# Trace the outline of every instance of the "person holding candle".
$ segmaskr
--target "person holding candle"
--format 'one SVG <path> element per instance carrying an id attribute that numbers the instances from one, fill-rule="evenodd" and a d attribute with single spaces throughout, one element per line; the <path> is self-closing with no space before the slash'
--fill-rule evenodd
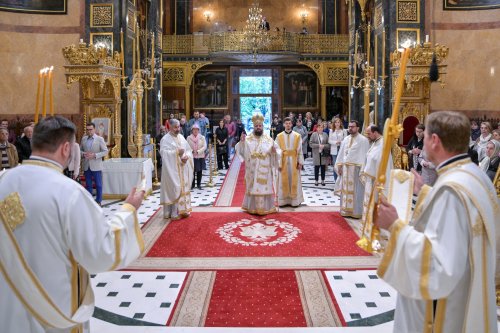
<path id="1" fill-rule="evenodd" d="M 398 291 L 394 320 L 394 332 L 497 332 L 497 312 L 495 290 L 495 266 L 498 266 L 496 250 L 496 223 L 500 204 L 491 180 L 469 158 L 467 154 L 469 139 L 470 122 L 465 115 L 455 112 L 441 111 L 427 115 L 424 139 L 424 149 L 430 162 L 437 165 L 438 178 L 432 188 L 423 184 L 421 176 L 414 171 L 414 194 L 418 195 L 412 219 L 405 222 L 399 217 L 395 207 L 383 199 L 378 207 L 377 225 L 392 232 L 378 270 L 378 275 Z"/>
<path id="2" fill-rule="evenodd" d="M 76 125 L 62 117 L 48 117 L 40 121 L 35 127 L 33 138 L 33 155 L 21 165 L 0 176 L 0 268 L 0 325 L 2 333 L 88 332 L 90 319 L 94 309 L 94 301 L 88 272 L 94 274 L 126 267 L 139 256 L 145 248 L 136 212 L 144 198 L 144 192 L 133 189 L 121 207 L 108 217 L 82 186 L 64 176 L 62 172 L 70 156 L 71 145 L 75 140 Z"/>

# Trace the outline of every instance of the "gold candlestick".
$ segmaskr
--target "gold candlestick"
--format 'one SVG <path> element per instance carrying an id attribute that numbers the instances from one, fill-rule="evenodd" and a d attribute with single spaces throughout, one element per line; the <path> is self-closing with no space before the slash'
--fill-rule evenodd
<path id="1" fill-rule="evenodd" d="M 53 66 L 51 66 L 49 70 L 48 78 L 49 82 L 49 99 L 50 115 L 53 116 L 54 116 L 53 96 Z"/>
<path id="2" fill-rule="evenodd" d="M 38 123 L 39 113 L 39 106 L 40 88 L 40 82 L 42 78 L 43 73 L 43 69 L 39 71 L 37 87 L 36 101 L 35 116 L 34 120 L 35 124 Z"/>
<path id="3" fill-rule="evenodd" d="M 157 159 L 157 149 L 156 144 L 153 138 L 152 137 L 151 141 L 154 146 L 153 154 L 154 162 L 155 175 L 154 179 L 153 186 L 160 186 L 161 184 L 158 179 Z"/>
<path id="4" fill-rule="evenodd" d="M 217 138 L 216 134 L 214 132 L 214 139 L 213 137 L 214 144 L 213 142 L 214 151 L 213 149 L 214 159 L 214 163 L 213 176 L 217 176 L 218 174 L 218 168 L 215 164 L 217 163 L 217 146 L 216 142 L 217 142 L 216 138 Z"/>
<path id="5" fill-rule="evenodd" d="M 212 145 L 213 144 L 209 143 L 208 154 L 209 162 L 208 160 L 209 168 L 209 182 L 205 185 L 209 187 L 214 187 L 214 184 L 212 180 L 213 174 L 212 176 L 213 158 L 211 157 Z"/>
<path id="6" fill-rule="evenodd" d="M 44 68 L 43 71 L 43 85 L 42 104 L 42 117 L 45 118 L 46 116 L 46 92 L 47 80 L 47 76 L 48 68 Z"/>

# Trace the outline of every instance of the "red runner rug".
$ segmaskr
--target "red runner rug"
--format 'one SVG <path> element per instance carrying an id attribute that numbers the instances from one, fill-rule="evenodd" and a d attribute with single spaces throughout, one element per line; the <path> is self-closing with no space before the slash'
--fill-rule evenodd
<path id="1" fill-rule="evenodd" d="M 282 212 L 259 217 L 241 212 L 237 213 L 192 213 L 189 218 L 170 222 L 146 256 L 151 257 L 300 257 L 343 256 L 366 256 L 371 255 L 356 246 L 357 236 L 342 217 L 336 212 Z"/>
<path id="2" fill-rule="evenodd" d="M 231 207 L 241 207 L 243 203 L 244 196 L 246 191 L 245 180 L 245 163 L 242 162 L 240 166 L 238 177 L 236 184 L 236 185 L 231 203 Z"/>
<path id="3" fill-rule="evenodd" d="M 307 327 L 295 273 L 291 271 L 217 271 L 210 302 L 205 323 L 205 327 Z"/>

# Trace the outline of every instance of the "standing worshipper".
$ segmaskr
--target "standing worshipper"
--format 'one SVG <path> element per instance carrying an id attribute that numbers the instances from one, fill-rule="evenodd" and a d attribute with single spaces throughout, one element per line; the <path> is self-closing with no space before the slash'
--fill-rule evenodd
<path id="1" fill-rule="evenodd" d="M 370 140 L 371 145 L 366 155 L 366 159 L 361 169 L 360 180 L 364 186 L 363 212 L 362 219 L 366 225 L 370 227 L 372 226 L 373 206 L 370 206 L 370 200 L 376 179 L 381 160 L 384 143 L 382 133 L 379 127 L 375 125 L 371 125 L 366 128 L 366 137 Z M 390 154 L 386 172 L 386 181 L 384 191 L 384 195 L 387 196 L 388 185 L 390 177 L 390 173 L 393 168 L 393 162 L 392 157 Z M 373 200 L 377 203 L 378 197 L 377 198 L 378 191 L 373 192 L 375 196 Z M 366 233 L 369 234 L 371 229 L 365 229 Z"/>
<path id="2" fill-rule="evenodd" d="M 9 134 L 7 128 L 0 127 L 0 171 L 7 169 L 12 168 L 18 165 L 18 157 L 17 150 L 14 144 L 9 143 L 8 138 Z"/>
<path id="3" fill-rule="evenodd" d="M 500 142 L 496 140 L 490 140 L 486 146 L 486 151 L 485 156 L 479 163 L 479 167 L 487 174 L 489 178 L 493 181 L 499 166 L 500 158 Z"/>
<path id="4" fill-rule="evenodd" d="M 29 158 L 31 154 L 31 141 L 33 133 L 33 127 L 31 126 L 26 126 L 23 131 L 24 135 L 24 136 L 15 141 L 15 143 L 17 150 L 20 164 L 24 160 L 29 159 Z"/>
<path id="5" fill-rule="evenodd" d="M 418 162 L 421 166 L 421 173 L 422 179 L 424 184 L 431 186 L 433 186 L 437 178 L 436 166 L 431 162 L 428 160 L 427 155 L 423 149 L 422 151 L 418 158 Z"/>
<path id="6" fill-rule="evenodd" d="M 408 153 L 409 163 L 409 169 L 415 168 L 417 172 L 421 172 L 421 166 L 418 162 L 418 157 L 423 149 L 423 145 L 424 141 L 423 142 L 425 126 L 424 124 L 418 124 L 415 129 L 415 133 L 412 137 L 408 143 L 406 148 Z"/>
<path id="7" fill-rule="evenodd" d="M 170 131 L 162 139 L 160 143 L 160 152 L 162 159 L 162 172 L 160 194 L 160 199 L 161 203 L 164 207 L 164 218 L 173 220 L 188 217 L 191 211 L 191 200 L 190 187 L 192 183 L 193 171 L 193 157 L 191 148 L 186 140 L 180 133 L 180 125 L 179 121 L 172 118 L 169 122 Z"/>
<path id="8" fill-rule="evenodd" d="M 80 167 L 81 161 L 81 153 L 79 144 L 75 141 L 71 146 L 70 159 L 69 159 L 67 168 L 64 169 L 64 174 L 68 177 L 78 182 L 79 182 Z"/>
<path id="9" fill-rule="evenodd" d="M 280 149 L 270 136 L 263 133 L 264 116 L 260 113 L 255 113 L 252 118 L 254 128 L 252 133 L 245 138 L 243 135 L 236 148 L 237 155 L 245 162 L 245 182 L 246 190 L 243 202 L 242 209 L 251 214 L 264 215 L 276 212 L 275 202 L 274 181 L 275 175 L 279 166 L 281 155 Z"/>
<path id="10" fill-rule="evenodd" d="M 424 148 L 429 160 L 437 166 L 438 178 L 433 188 L 422 184 L 421 176 L 415 172 L 414 193 L 418 194 L 417 203 L 411 221 L 404 221 L 399 218 L 396 208 L 383 199 L 379 205 L 377 222 L 380 227 L 391 232 L 387 247 L 378 269 L 378 275 L 398 291 L 394 320 L 394 332 L 442 332 L 446 333 L 467 332 L 497 332 L 497 312 L 495 292 L 496 232 L 498 218 L 499 202 L 491 181 L 468 157 L 467 152 L 469 141 L 469 119 L 460 112 L 434 112 L 427 116 Z"/>
<path id="11" fill-rule="evenodd" d="M 304 159 L 304 161 L 307 157 L 308 138 L 308 134 L 307 129 L 303 126 L 302 119 L 298 118 L 296 122 L 296 126 L 292 129 L 301 135 L 302 145 L 302 151 Z M 304 169 L 303 167 L 302 165 L 302 169 Z"/>
<path id="12" fill-rule="evenodd" d="M 340 182 L 340 186 L 341 195 L 340 199 L 341 203 L 340 214 L 345 217 L 349 217 L 358 218 L 362 217 L 363 209 L 363 204 L 364 188 L 360 180 L 360 173 L 363 162 L 364 163 L 366 155 L 369 149 L 369 143 L 368 139 L 359 133 L 359 122 L 353 119 L 348 126 L 348 131 L 349 135 L 342 142 L 339 150 L 335 166 L 336 172 L 343 178 Z"/>
<path id="13" fill-rule="evenodd" d="M 330 145 L 330 153 L 332 158 L 331 165 L 335 165 L 337 159 L 337 155 L 341 144 L 344 138 L 348 135 L 346 130 L 343 127 L 341 119 L 335 116 L 332 121 L 333 125 L 331 131 L 330 129 L 328 141 Z M 334 169 L 334 180 L 337 181 L 338 176 Z"/>
<path id="14" fill-rule="evenodd" d="M 82 321 L 83 332 L 89 332 L 89 321 L 94 309 L 94 301 L 88 273 L 94 274 L 124 268 L 137 259 L 145 248 L 136 211 L 140 206 L 145 192 L 132 190 L 122 206 L 108 218 L 85 189 L 62 173 L 70 156 L 71 146 L 75 139 L 75 125 L 61 116 L 44 118 L 35 126 L 32 142 L 32 156 L 20 166 L 5 172 L 0 178 L 0 268 L 0 324 L 2 333 L 43 333 L 50 332 L 67 333 L 76 331 L 70 327 Z"/>
<path id="15" fill-rule="evenodd" d="M 481 161 L 486 155 L 486 149 L 487 143 L 491 140 L 492 136 L 491 131 L 492 133 L 492 127 L 491 123 L 487 122 L 482 122 L 480 126 L 481 135 L 479 137 L 476 141 L 474 148 L 477 151 L 478 155 L 478 161 Z"/>
<path id="16" fill-rule="evenodd" d="M 225 169 L 229 169 L 228 158 L 228 131 L 225 122 L 222 118 L 219 123 L 219 127 L 215 130 L 216 138 L 216 146 L 217 158 L 218 170 L 223 170 L 223 163 Z"/>
<path id="17" fill-rule="evenodd" d="M 330 145 L 328 142 L 328 135 L 324 131 L 323 122 L 318 122 L 316 126 L 316 131 L 310 136 L 309 144 L 312 150 L 312 153 L 314 168 L 315 186 L 318 186 L 319 173 L 321 169 L 321 185 L 325 187 L 326 167 L 329 163 L 330 159 Z"/>
<path id="18" fill-rule="evenodd" d="M 309 141 L 311 136 L 314 132 L 313 129 L 316 123 L 312 116 L 311 112 L 307 112 L 304 121 L 303 119 L 303 124 L 306 128 L 308 132 L 308 143 Z M 308 145 L 306 154 L 308 154 L 308 152 L 311 152 L 311 157 L 312 155 L 312 151 L 310 146 Z"/>
<path id="19" fill-rule="evenodd" d="M 84 159 L 83 162 L 83 167 L 87 191 L 92 194 L 93 181 L 95 182 L 96 194 L 96 202 L 101 206 L 102 198 L 102 177 L 103 159 L 108 153 L 108 149 L 103 138 L 95 134 L 95 125 L 92 123 L 87 123 L 86 128 L 86 135 L 82 138 L 81 145 L 81 152 Z"/>
<path id="20" fill-rule="evenodd" d="M 281 168 L 278 187 L 278 202 L 280 206 L 290 205 L 294 207 L 297 207 L 304 201 L 301 183 L 301 172 L 304 161 L 302 150 L 302 139 L 299 133 L 292 131 L 292 127 L 293 123 L 291 118 L 284 118 L 284 131 L 279 134 L 276 139 L 276 143 L 279 147 L 282 153 L 280 166 Z"/>
<path id="21" fill-rule="evenodd" d="M 206 169 L 205 164 L 205 152 L 207 147 L 204 136 L 200 132 L 200 128 L 198 124 L 194 124 L 191 129 L 192 132 L 190 136 L 188 136 L 187 141 L 192 150 L 193 158 L 194 169 L 193 178 L 191 189 L 195 188 L 195 179 L 196 181 L 197 189 L 201 190 L 202 171 Z"/>

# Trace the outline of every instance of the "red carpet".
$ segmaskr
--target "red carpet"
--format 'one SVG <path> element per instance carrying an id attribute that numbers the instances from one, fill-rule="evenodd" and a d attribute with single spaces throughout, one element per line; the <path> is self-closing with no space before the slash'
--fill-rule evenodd
<path id="1" fill-rule="evenodd" d="M 206 327 L 306 327 L 306 322 L 295 274 L 293 271 L 217 271 L 216 277 L 205 323 Z"/>
<path id="2" fill-rule="evenodd" d="M 243 202 L 244 196 L 246 191 L 245 182 L 245 163 L 242 162 L 240 166 L 238 177 L 231 204 L 231 207 L 241 207 Z"/>
<path id="3" fill-rule="evenodd" d="M 171 222 L 165 229 L 147 255 L 149 257 L 273 257 L 346 256 L 366 256 L 371 255 L 354 245 L 358 238 L 339 213 L 327 212 L 318 213 L 304 212 L 282 212 L 261 217 L 257 217 L 244 213 L 192 213 L 190 218 Z"/>

